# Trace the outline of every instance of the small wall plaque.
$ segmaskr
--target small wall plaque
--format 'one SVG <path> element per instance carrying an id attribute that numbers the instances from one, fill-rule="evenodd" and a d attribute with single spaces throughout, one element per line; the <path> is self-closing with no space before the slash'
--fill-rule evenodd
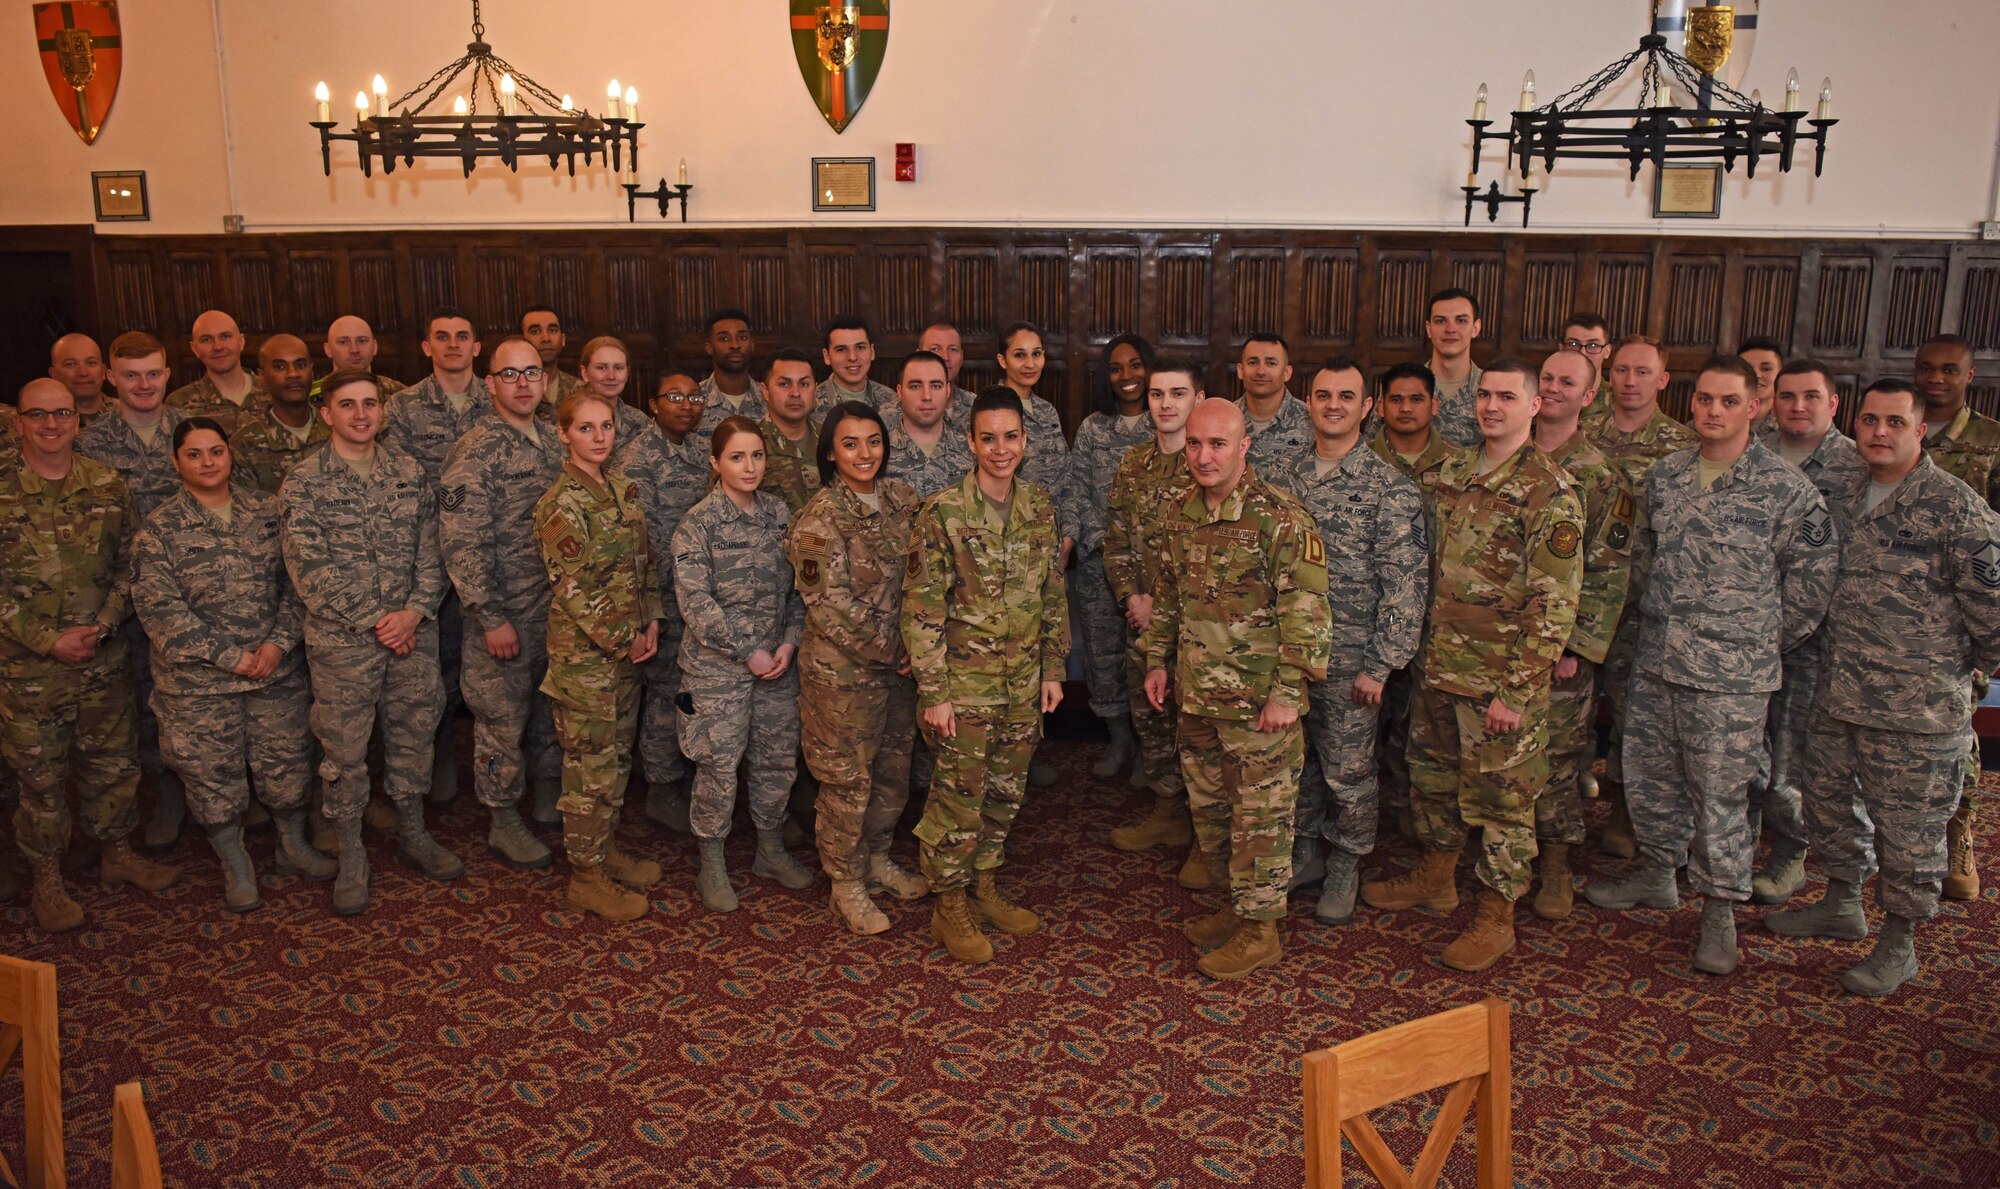
<path id="1" fill-rule="evenodd" d="M 1652 216 L 1656 218 L 1719 218 L 1722 177 L 1722 166 L 1714 164 L 1670 164 L 1656 167 Z"/>
<path id="2" fill-rule="evenodd" d="M 876 210 L 875 187 L 875 159 L 871 157 L 812 158 L 813 211 L 872 211 Z"/>
<path id="3" fill-rule="evenodd" d="M 92 176 L 96 221 L 146 221 L 150 218 L 145 171 L 93 171 Z"/>

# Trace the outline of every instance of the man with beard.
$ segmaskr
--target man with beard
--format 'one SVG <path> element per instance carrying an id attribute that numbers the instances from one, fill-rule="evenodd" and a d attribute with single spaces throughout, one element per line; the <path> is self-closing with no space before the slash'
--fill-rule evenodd
<path id="1" fill-rule="evenodd" d="M 704 350 L 711 363 L 711 372 L 699 387 L 705 404 L 696 432 L 705 437 L 727 416 L 739 415 L 755 421 L 764 416 L 767 406 L 762 386 L 750 374 L 751 360 L 755 347 L 746 312 L 732 306 L 713 311 L 708 317 L 703 342 Z"/>

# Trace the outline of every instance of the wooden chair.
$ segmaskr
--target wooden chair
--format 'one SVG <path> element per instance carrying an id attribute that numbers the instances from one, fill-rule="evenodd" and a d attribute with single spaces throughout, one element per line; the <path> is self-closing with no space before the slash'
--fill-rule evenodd
<path id="1" fill-rule="evenodd" d="M 117 1086 L 114 1095 L 114 1108 L 111 1189 L 162 1189 L 163 1184 L 155 1138 L 145 1107 L 142 1085 L 136 1081 Z"/>
<path id="2" fill-rule="evenodd" d="M 1511 1189 L 1510 1023 L 1506 1002 L 1490 999 L 1393 1027 L 1305 1056 L 1303 1066 L 1307 1189 L 1338 1189 L 1342 1184 L 1342 1136 L 1388 1189 L 1434 1189 L 1469 1109 L 1476 1103 L 1475 1145 L 1478 1189 Z M 1448 1085 L 1452 1086 L 1412 1171 L 1407 1173 L 1366 1116 L 1380 1106 Z"/>
<path id="3" fill-rule="evenodd" d="M 7 1070 L 17 1052 L 21 1053 L 25 1142 L 25 1184 L 28 1189 L 62 1189 L 66 1188 L 57 1016 L 56 970 L 53 965 L 0 956 L 0 1072 Z M 14 1175 L 0 1156 L 0 1172 L 12 1180 Z"/>

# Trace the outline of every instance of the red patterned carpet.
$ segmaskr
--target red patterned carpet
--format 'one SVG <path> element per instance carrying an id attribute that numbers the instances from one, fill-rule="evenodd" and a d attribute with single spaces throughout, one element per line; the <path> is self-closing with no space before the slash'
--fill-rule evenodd
<path id="1" fill-rule="evenodd" d="M 1746 922 L 1744 967 L 1725 982 L 1689 970 L 1694 911 L 1604 916 L 1585 906 L 1558 926 L 1527 920 L 1517 955 L 1485 976 L 1458 976 L 1433 958 L 1452 926 L 1425 913 L 1361 914 L 1349 929 L 1321 928 L 1296 904 L 1281 968 L 1234 987 L 1206 983 L 1175 928 L 1197 905 L 1170 881 L 1175 858 L 1117 854 L 1102 837 L 1139 802 L 1130 790 L 1088 778 L 1089 745 L 1052 748 L 1070 780 L 1023 813 L 1006 879 L 1049 923 L 1037 937 L 998 940 L 996 961 L 978 971 L 953 966 L 925 936 L 926 909 L 892 905 L 893 933 L 858 941 L 831 925 L 821 891 L 793 894 L 747 876 L 748 839 L 731 842 L 744 908 L 727 918 L 706 914 L 692 895 L 692 846 L 637 821 L 625 829 L 631 849 L 663 857 L 668 874 L 647 919 L 615 927 L 556 908 L 559 876 L 508 872 L 479 847 L 484 818 L 465 797 L 444 814 L 442 834 L 471 864 L 463 880 L 437 886 L 395 866 L 379 842 L 375 909 L 364 918 L 331 918 L 322 885 L 265 877 L 266 907 L 244 918 L 221 911 L 218 875 L 204 845 L 182 844 L 183 884 L 159 900 L 86 888 L 87 928 L 55 941 L 31 930 L 23 903 L 0 908 L 5 950 L 58 964 L 71 1184 L 106 1185 L 113 1084 L 142 1078 L 169 1183 L 190 1186 L 446 1185 L 459 1186 L 1297 1186 L 1303 1177 L 1298 1072 L 1301 1052 L 1490 994 L 1512 1001 L 1518 1186 L 1990 1186 L 2000 1183 L 2000 921 L 1990 865 L 1986 900 L 1953 906 L 1921 936 L 1922 980 L 1885 1004 L 1846 998 L 1832 977 L 1864 951 L 1859 944 L 1783 944 Z M 1391 1146 L 1413 1155 L 1419 1115 L 1395 1108 L 1376 1117 Z M 0 1141 L 19 1168 L 20 1114 L 0 1105 Z M 18 1102 L 18 1073 L 0 1078 L 1 1105 Z M 1471 1184 L 1461 1156 L 1448 1183 Z"/>

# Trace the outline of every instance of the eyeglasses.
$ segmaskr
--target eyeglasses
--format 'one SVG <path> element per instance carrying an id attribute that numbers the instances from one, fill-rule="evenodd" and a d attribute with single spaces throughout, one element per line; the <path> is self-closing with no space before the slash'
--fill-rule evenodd
<path id="1" fill-rule="evenodd" d="M 1571 338 L 1563 341 L 1561 345 L 1564 349 L 1594 356 L 1602 353 L 1608 349 L 1609 344 Z"/>
<path id="2" fill-rule="evenodd" d="M 74 409 L 65 408 L 61 409 L 27 409 L 18 411 L 18 416 L 23 422 L 38 423 L 52 418 L 59 423 L 74 419 L 78 415 Z"/>
<path id="3" fill-rule="evenodd" d="M 538 366 L 532 366 L 527 368 L 504 368 L 492 373 L 503 382 L 508 384 L 524 381 L 534 381 L 542 379 L 546 374 L 546 370 Z"/>
<path id="4" fill-rule="evenodd" d="M 702 393 L 685 394 L 673 392 L 659 393 L 656 399 L 665 401 L 670 404 L 686 404 L 705 405 L 706 398 Z"/>

